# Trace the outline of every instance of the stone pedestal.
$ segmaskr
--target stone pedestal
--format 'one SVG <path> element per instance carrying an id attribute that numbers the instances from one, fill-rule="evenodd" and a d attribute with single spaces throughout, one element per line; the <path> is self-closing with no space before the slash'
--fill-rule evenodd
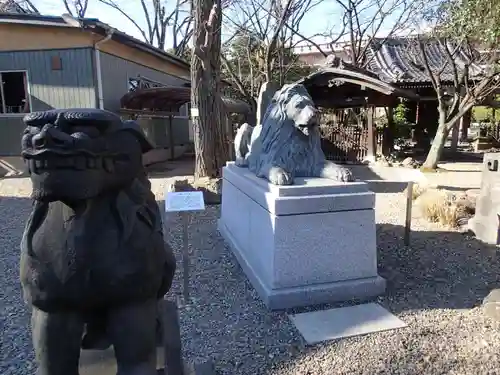
<path id="1" fill-rule="evenodd" d="M 162 324 L 161 334 L 157 334 L 157 351 L 156 355 L 157 363 L 157 375 L 215 375 L 215 368 L 213 362 L 192 363 L 184 361 L 182 357 L 182 346 L 177 305 L 175 302 L 167 300 L 159 300 L 159 314 Z M 106 350 L 82 350 L 79 365 L 79 375 L 113 375 L 117 373 L 117 366 L 114 354 L 114 349 L 111 347 Z"/>
<path id="2" fill-rule="evenodd" d="M 481 180 L 481 186 L 479 194 L 476 201 L 476 205 L 475 216 L 469 220 L 468 226 L 478 239 L 486 243 L 494 245 L 500 244 L 500 153 L 485 153 L 483 161 L 483 170 Z"/>
<path id="3" fill-rule="evenodd" d="M 497 320 L 495 321 L 500 321 L 500 289 L 493 289 L 484 300 L 483 303 L 485 314 L 491 318 Z"/>
<path id="4" fill-rule="evenodd" d="M 277 186 L 269 184 L 266 180 L 258 178 L 246 168 L 240 168 L 229 162 L 223 170 L 222 207 L 219 230 L 232 249 L 247 276 L 266 304 L 272 310 L 376 296 L 384 292 L 385 280 L 377 275 L 377 258 L 374 204 L 375 194 L 369 191 L 365 182 L 342 183 L 320 178 L 297 178 L 293 186 Z"/>

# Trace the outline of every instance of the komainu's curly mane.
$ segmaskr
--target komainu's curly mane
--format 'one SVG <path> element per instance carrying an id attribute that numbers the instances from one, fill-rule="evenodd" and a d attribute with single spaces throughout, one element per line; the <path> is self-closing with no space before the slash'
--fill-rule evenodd
<path id="1" fill-rule="evenodd" d="M 244 158 L 237 158 L 236 165 L 243 167 L 247 167 L 259 177 L 266 178 L 273 184 L 284 185 L 292 184 L 295 177 L 323 177 L 343 181 L 349 181 L 353 179 L 349 171 L 330 162 L 326 161 L 321 146 L 321 140 L 316 115 L 317 110 L 311 97 L 303 85 L 299 84 L 290 84 L 285 86 L 274 95 L 273 99 L 266 112 L 261 125 L 258 125 L 253 129 L 249 151 Z M 243 127 L 238 130 L 237 139 L 243 139 L 247 138 L 241 133 L 249 132 L 248 127 Z M 242 145 L 234 144 L 237 149 L 242 150 Z M 328 173 L 324 173 L 327 166 Z"/>

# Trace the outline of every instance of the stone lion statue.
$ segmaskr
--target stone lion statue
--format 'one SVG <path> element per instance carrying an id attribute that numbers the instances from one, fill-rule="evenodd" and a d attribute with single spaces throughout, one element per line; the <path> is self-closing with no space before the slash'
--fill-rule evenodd
<path id="1" fill-rule="evenodd" d="M 276 92 L 264 116 L 263 121 L 254 128 L 247 124 L 243 124 L 238 130 L 235 137 L 236 165 L 240 167 L 246 167 L 259 177 L 267 179 L 271 183 L 277 185 L 292 185 L 295 177 L 320 177 L 344 182 L 355 181 L 351 171 L 325 159 L 325 155 L 321 149 L 320 136 L 318 125 L 317 110 L 311 97 L 304 86 L 300 84 L 287 84 Z"/>
<path id="2" fill-rule="evenodd" d="M 130 121 L 123 122 L 114 113 L 93 109 L 69 109 L 30 113 L 23 118 L 26 126 L 22 140 L 22 155 L 28 167 L 33 187 L 33 210 L 27 221 L 21 245 L 20 277 L 25 299 L 32 308 L 32 338 L 38 364 L 38 375 L 61 375 L 78 374 L 80 348 L 105 348 L 110 345 L 114 346 L 119 374 L 128 375 L 140 374 L 156 375 L 157 303 L 170 289 L 175 269 L 175 260 L 172 250 L 164 243 L 159 209 L 142 165 L 142 154 L 152 149 L 137 123 Z"/>

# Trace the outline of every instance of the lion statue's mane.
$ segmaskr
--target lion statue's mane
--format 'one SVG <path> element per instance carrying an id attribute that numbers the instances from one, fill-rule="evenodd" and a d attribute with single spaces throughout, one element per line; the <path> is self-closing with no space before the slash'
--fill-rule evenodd
<path id="1" fill-rule="evenodd" d="M 321 148 L 321 140 L 318 125 L 317 110 L 311 97 L 304 86 L 300 84 L 287 84 L 276 92 L 264 116 L 262 123 L 253 128 L 247 124 L 243 124 L 238 130 L 235 138 L 236 166 L 246 167 L 258 177 L 265 178 L 275 185 L 292 185 L 295 177 L 322 177 L 345 182 L 354 180 L 350 171 L 327 160 Z"/>

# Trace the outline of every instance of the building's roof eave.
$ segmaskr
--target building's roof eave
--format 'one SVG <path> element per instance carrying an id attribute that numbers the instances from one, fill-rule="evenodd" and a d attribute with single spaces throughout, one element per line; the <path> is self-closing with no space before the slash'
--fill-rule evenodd
<path id="1" fill-rule="evenodd" d="M 89 20 L 85 19 L 81 20 L 83 28 L 102 35 L 106 35 L 112 31 L 112 39 L 122 44 L 127 45 L 130 47 L 138 49 L 170 62 L 182 68 L 190 70 L 190 64 L 184 60 L 172 54 L 137 39 L 104 23 L 97 20 Z"/>
<path id="2" fill-rule="evenodd" d="M 51 27 L 82 28 L 82 29 L 104 35 L 106 35 L 111 31 L 113 31 L 112 39 L 118 42 L 143 51 L 174 64 L 189 71 L 191 64 L 176 56 L 137 39 L 121 31 L 114 29 L 109 25 L 94 18 L 79 19 L 75 18 L 75 24 L 67 23 L 63 17 L 57 16 L 46 16 L 35 14 L 18 14 L 4 13 L 0 15 L 0 23 L 9 24 L 16 24 Z"/>
<path id="3" fill-rule="evenodd" d="M 60 21 L 53 19 L 24 19 L 20 19 L 19 15 L 20 16 L 33 16 L 26 14 L 0 14 L 0 24 L 15 24 L 30 25 L 41 26 L 60 27 L 64 27 L 66 28 L 71 27 L 75 27 L 68 24 L 61 18 Z M 17 17 L 5 17 L 12 15 Z"/>

